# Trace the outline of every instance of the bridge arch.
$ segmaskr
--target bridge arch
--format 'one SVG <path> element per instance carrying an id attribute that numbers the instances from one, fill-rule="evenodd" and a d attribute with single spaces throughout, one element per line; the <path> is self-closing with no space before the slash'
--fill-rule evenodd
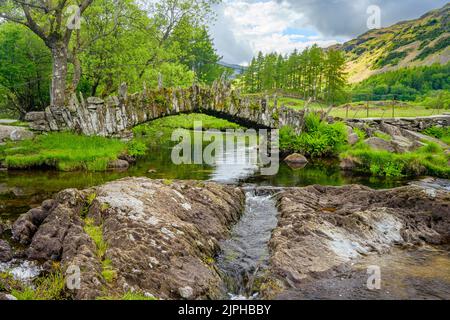
<path id="1" fill-rule="evenodd" d="M 129 95 L 126 89 L 126 85 L 122 85 L 117 96 L 109 97 L 105 100 L 95 97 L 85 99 L 81 96 L 73 95 L 68 105 L 62 108 L 49 107 L 43 112 L 33 112 L 26 115 L 26 120 L 30 122 L 30 128 L 39 131 L 56 131 L 71 130 L 87 135 L 114 136 L 137 125 L 162 117 L 184 113 L 203 113 L 226 119 L 253 128 L 278 128 L 285 125 L 289 125 L 299 130 L 303 124 L 304 112 L 285 108 L 279 108 L 275 105 L 269 106 L 267 99 L 250 99 L 242 96 L 227 83 L 217 81 L 212 87 L 202 87 L 197 85 L 184 89 L 173 89 L 163 88 L 159 90 L 146 91 Z"/>

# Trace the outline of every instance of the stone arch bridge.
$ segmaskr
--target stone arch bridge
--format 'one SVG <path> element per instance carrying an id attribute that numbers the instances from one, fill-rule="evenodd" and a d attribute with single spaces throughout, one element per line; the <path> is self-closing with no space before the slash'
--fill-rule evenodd
<path id="1" fill-rule="evenodd" d="M 32 112 L 26 115 L 26 120 L 30 122 L 30 128 L 37 131 L 56 131 L 71 130 L 87 135 L 113 136 L 142 123 L 166 116 L 194 112 L 205 113 L 219 117 L 254 128 L 278 128 L 285 125 L 289 125 L 295 128 L 302 128 L 304 112 L 285 108 L 277 108 L 276 104 L 269 106 L 267 99 L 251 99 L 241 97 L 238 91 L 232 90 L 229 84 L 217 81 L 212 87 L 203 87 L 196 85 L 186 89 L 174 89 L 146 90 L 142 92 L 129 95 L 125 84 L 120 87 L 118 96 L 110 97 L 104 100 L 96 97 L 85 98 L 73 95 L 68 106 L 61 108 L 49 107 L 43 112 Z"/>

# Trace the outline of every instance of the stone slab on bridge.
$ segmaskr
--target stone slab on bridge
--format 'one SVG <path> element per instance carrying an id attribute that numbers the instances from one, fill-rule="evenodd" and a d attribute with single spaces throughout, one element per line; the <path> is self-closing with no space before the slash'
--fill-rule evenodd
<path id="1" fill-rule="evenodd" d="M 73 95 L 67 107 L 49 107 L 43 112 L 32 112 L 26 115 L 26 120 L 30 122 L 30 128 L 37 131 L 61 131 L 68 130 L 77 132 L 87 135 L 114 136 L 137 125 L 162 117 L 184 113 L 196 112 L 209 114 L 223 118 L 255 128 L 277 128 L 288 125 L 299 130 L 303 127 L 304 112 L 285 108 L 278 108 L 276 104 L 269 106 L 266 99 L 256 99 L 244 98 L 228 84 L 223 82 L 218 82 L 210 87 L 203 87 L 196 85 L 186 89 L 169 89 L 151 90 L 129 95 L 125 85 L 121 86 L 118 96 L 103 99 L 92 97 L 86 99 Z"/>

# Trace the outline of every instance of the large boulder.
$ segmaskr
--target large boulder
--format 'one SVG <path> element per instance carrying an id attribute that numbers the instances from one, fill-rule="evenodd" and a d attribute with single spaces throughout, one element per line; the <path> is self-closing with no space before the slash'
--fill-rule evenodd
<path id="1" fill-rule="evenodd" d="M 129 167 L 129 162 L 125 160 L 121 159 L 116 159 L 118 160 L 113 160 L 108 163 L 108 169 L 111 170 L 127 170 Z"/>
<path id="2" fill-rule="evenodd" d="M 354 157 L 348 156 L 349 157 L 342 158 L 340 161 L 340 166 L 341 170 L 346 171 L 352 171 L 356 169 L 360 164 L 361 166 L 361 161 L 358 159 Z"/>
<path id="3" fill-rule="evenodd" d="M 293 188 L 283 191 L 277 195 L 279 212 L 278 226 L 274 230 L 269 244 L 271 254 L 267 275 L 262 284 L 264 298 L 300 298 L 305 296 L 306 282 L 311 281 L 316 283 L 340 270 L 351 269 L 354 262 L 372 254 L 386 254 L 396 245 L 407 246 L 428 244 L 437 245 L 450 243 L 450 212 L 448 191 L 424 188 L 416 186 L 410 186 L 387 190 L 376 190 L 356 185 L 340 187 L 311 186 L 303 188 Z"/>
<path id="4" fill-rule="evenodd" d="M 302 169 L 303 168 L 307 165 L 308 161 L 303 155 L 296 153 L 295 153 L 286 157 L 284 160 L 289 167 L 294 170 Z"/>
<path id="5" fill-rule="evenodd" d="M 14 223 L 12 227 L 12 238 L 16 241 L 24 245 L 26 245 L 30 243 L 33 237 L 37 230 L 37 226 L 33 224 L 32 220 L 31 215 L 27 213 L 19 217 Z"/>
<path id="6" fill-rule="evenodd" d="M 15 129 L 15 127 L 13 126 L 4 125 L 0 125 L 0 142 L 3 142 L 10 139 L 11 132 L 12 133 Z"/>
<path id="7" fill-rule="evenodd" d="M 365 143 L 368 145 L 373 149 L 382 151 L 395 152 L 395 149 L 390 141 L 387 141 L 381 138 L 377 137 L 371 137 L 367 139 L 366 138 Z"/>
<path id="8" fill-rule="evenodd" d="M 414 150 L 419 146 L 412 141 L 402 136 L 394 135 L 396 136 L 392 136 L 391 144 L 392 144 L 394 148 L 397 153 L 404 153 L 409 152 Z"/>
<path id="9" fill-rule="evenodd" d="M 350 145 L 354 145 L 355 144 L 359 141 L 359 137 L 358 134 L 354 133 L 352 133 L 348 135 L 347 140 Z"/>
<path id="10" fill-rule="evenodd" d="M 11 140 L 14 141 L 30 140 L 34 138 L 34 133 L 26 129 L 22 128 L 17 128 L 11 132 L 10 137 Z"/>
<path id="11" fill-rule="evenodd" d="M 237 222 L 243 210 L 245 199 L 243 191 L 238 187 L 194 181 L 163 181 L 144 178 L 127 178 L 105 184 L 105 185 L 82 191 L 71 189 L 60 192 L 56 197 L 49 213 L 35 232 L 30 246 L 27 250 L 28 258 L 43 261 L 60 261 L 64 271 L 78 267 L 82 272 L 80 288 L 71 294 L 74 299 L 93 299 L 102 295 L 110 295 L 119 296 L 129 291 L 138 292 L 164 299 L 180 299 L 218 298 L 223 296 L 225 286 L 218 271 L 213 264 L 213 259 L 219 251 L 219 242 L 228 236 L 231 225 Z M 100 229 L 106 250 L 103 256 L 99 256 L 99 249 L 86 231 L 86 221 Z M 109 267 L 114 273 L 114 281 L 108 283 L 102 274 L 103 269 L 102 262 L 106 258 L 109 262 Z M 31 219 L 33 214 L 28 213 L 25 220 Z M 35 216 L 40 217 L 37 210 Z"/>
<path id="12" fill-rule="evenodd" d="M 14 223 L 12 227 L 12 236 L 14 240 L 24 245 L 30 244 L 35 234 L 39 227 L 44 221 L 57 204 L 54 200 L 47 200 L 42 203 L 41 207 L 31 209 L 27 213 L 20 216 Z"/>
<path id="13" fill-rule="evenodd" d="M 21 127 L 12 126 L 4 125 L 0 125 L 0 142 L 3 142 L 8 140 L 17 141 L 31 139 L 35 136 L 34 135 L 31 131 L 25 128 Z"/>
<path id="14" fill-rule="evenodd" d="M 10 245 L 5 240 L 1 240 L 0 238 L 0 262 L 7 262 L 13 259 L 13 253 Z"/>
<path id="15" fill-rule="evenodd" d="M 306 157 L 302 155 L 297 153 L 293 153 L 285 158 L 284 161 L 288 163 L 295 164 L 307 164 L 308 162 L 307 158 Z"/>
<path id="16" fill-rule="evenodd" d="M 401 130 L 399 127 L 389 124 L 385 123 L 386 122 L 381 122 L 380 125 L 380 130 L 387 134 L 391 136 L 400 136 L 402 135 Z"/>

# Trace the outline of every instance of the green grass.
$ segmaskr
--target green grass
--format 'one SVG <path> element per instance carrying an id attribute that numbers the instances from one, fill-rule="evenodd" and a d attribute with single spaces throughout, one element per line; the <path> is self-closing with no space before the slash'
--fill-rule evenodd
<path id="1" fill-rule="evenodd" d="M 52 133 L 38 136 L 33 140 L 27 140 L 16 143 L 10 142 L 0 149 L 0 156 L 9 169 L 21 169 L 45 166 L 57 168 L 58 170 L 65 171 L 83 170 L 94 171 L 103 171 L 107 169 L 108 162 L 116 159 L 121 154 L 127 152 L 127 144 L 117 139 L 112 139 L 101 137 L 89 137 L 65 132 L 60 133 Z M 133 146 L 133 151 L 137 148 Z"/>
<path id="2" fill-rule="evenodd" d="M 175 129 L 194 130 L 194 122 L 201 121 L 203 130 L 207 130 L 214 129 L 223 131 L 229 129 L 238 129 L 242 128 L 241 126 L 223 119 L 216 118 L 205 114 L 191 113 L 193 114 L 184 114 L 166 117 L 154 120 L 147 123 L 136 126 L 133 130 L 136 140 L 141 141 L 141 143 L 157 145 L 165 141 L 170 141 L 172 133 Z"/>
<path id="3" fill-rule="evenodd" d="M 393 138 L 389 135 L 380 131 L 378 131 L 374 133 L 374 136 L 384 140 L 387 141 L 391 141 L 392 139 Z"/>
<path id="4" fill-rule="evenodd" d="M 117 277 L 117 272 L 113 269 L 111 260 L 110 259 L 106 259 L 102 261 L 102 275 L 105 280 L 109 283 L 113 282 Z"/>
<path id="5" fill-rule="evenodd" d="M 117 277 L 117 271 L 113 269 L 112 263 L 110 259 L 106 258 L 106 251 L 108 247 L 103 237 L 103 225 L 95 225 L 94 221 L 88 217 L 83 221 L 85 221 L 84 231 L 87 233 L 94 242 L 96 246 L 96 254 L 99 259 L 102 263 L 102 270 L 101 274 L 107 283 L 112 283 Z M 89 202 L 88 198 L 87 208 L 91 205 L 93 200 Z"/>
<path id="6" fill-rule="evenodd" d="M 96 246 L 97 250 L 96 253 L 99 259 L 103 259 L 105 255 L 107 249 L 107 245 L 103 238 L 102 226 L 100 224 L 99 226 L 95 225 L 93 220 L 88 218 L 85 221 L 84 231 L 89 235 L 94 242 Z"/>
<path id="7" fill-rule="evenodd" d="M 156 298 L 147 296 L 145 294 L 138 292 L 133 292 L 129 291 L 124 294 L 120 296 L 102 296 L 97 298 L 97 300 L 129 300 L 148 301 L 152 301 L 157 300 Z"/>
<path id="8" fill-rule="evenodd" d="M 59 272 L 52 273 L 44 277 L 36 279 L 34 283 L 35 288 L 29 287 L 28 286 L 21 289 L 16 289 L 12 290 L 11 294 L 19 300 L 63 300 L 67 298 L 65 292 L 65 279 L 61 272 L 57 271 Z"/>
<path id="9" fill-rule="evenodd" d="M 242 127 L 237 124 L 233 123 L 226 120 L 203 114 L 195 113 L 164 117 L 150 122 L 151 126 L 158 126 L 175 129 L 184 129 L 191 130 L 196 129 L 194 126 L 194 122 L 201 122 L 202 127 L 204 130 L 215 129 L 219 130 L 234 129 L 238 129 Z"/>
<path id="10" fill-rule="evenodd" d="M 378 102 L 369 102 L 369 113 L 367 116 L 367 106 L 366 102 L 355 102 L 348 104 L 349 108 L 347 110 L 347 104 L 334 107 L 331 111 L 329 115 L 335 117 L 344 118 L 392 118 L 392 116 L 397 117 L 416 117 L 429 116 L 441 114 L 445 110 L 433 108 L 417 103 L 396 103 L 393 114 L 393 101 L 380 101 Z M 277 97 L 278 107 L 284 106 L 296 110 L 303 110 L 306 103 L 305 100 L 296 98 L 286 97 Z M 313 111 L 328 111 L 329 106 L 319 102 L 313 102 L 308 105 L 309 109 Z M 273 97 L 269 97 L 269 105 L 274 105 Z"/>
<path id="11" fill-rule="evenodd" d="M 435 127 L 431 127 L 423 131 L 424 134 L 434 137 L 441 140 L 442 141 L 447 144 L 450 145 L 450 127 L 439 127 L 433 126 Z"/>
<path id="12" fill-rule="evenodd" d="M 444 153 L 444 150 L 437 144 L 433 143 L 429 143 L 415 151 L 401 154 L 375 150 L 371 149 L 363 142 L 359 142 L 355 146 L 344 152 L 339 156 L 342 158 L 358 159 L 359 164 L 355 170 L 364 173 L 369 173 L 374 176 L 398 177 L 403 176 L 421 176 L 426 175 L 446 178 L 450 178 L 450 168 L 447 163 L 450 159 L 450 155 Z"/>

